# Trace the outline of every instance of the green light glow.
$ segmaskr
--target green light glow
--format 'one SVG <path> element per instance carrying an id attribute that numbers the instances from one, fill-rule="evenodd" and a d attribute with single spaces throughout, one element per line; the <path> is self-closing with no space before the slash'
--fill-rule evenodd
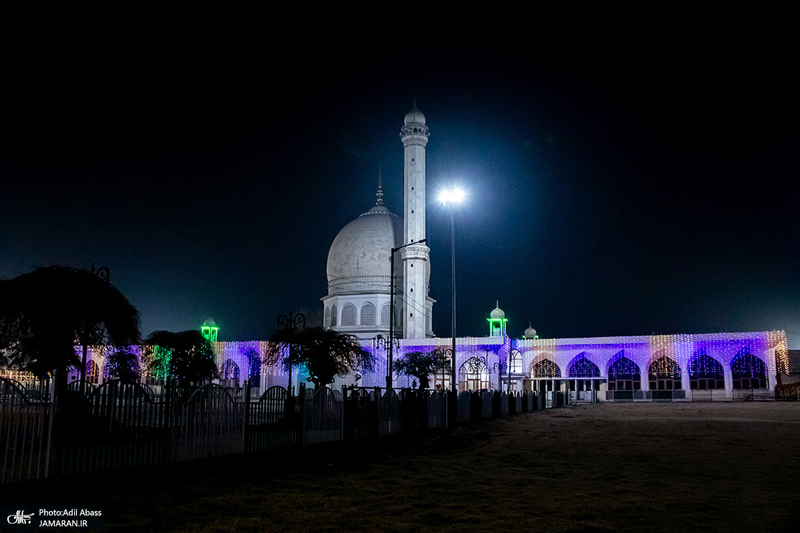
<path id="1" fill-rule="evenodd" d="M 169 348 L 164 348 L 156 345 L 153 351 L 152 370 L 153 377 L 166 381 L 170 375 L 173 350 Z"/>
<path id="2" fill-rule="evenodd" d="M 211 343 L 217 342 L 217 337 L 219 328 L 215 326 L 201 326 L 201 332 L 202 336 L 209 340 Z"/>
<path id="3" fill-rule="evenodd" d="M 486 318 L 490 326 L 490 336 L 501 336 L 505 334 L 506 330 L 506 324 L 508 320 L 507 318 Z"/>

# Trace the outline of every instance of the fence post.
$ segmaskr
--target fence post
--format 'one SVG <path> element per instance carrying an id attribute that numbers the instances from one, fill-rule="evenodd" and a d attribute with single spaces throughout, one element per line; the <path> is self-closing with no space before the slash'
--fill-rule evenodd
<path id="1" fill-rule="evenodd" d="M 419 406 L 421 422 L 420 423 L 421 429 L 428 431 L 430 424 L 429 415 L 429 392 L 423 389 L 419 390 L 420 398 L 420 402 Z"/>
<path id="2" fill-rule="evenodd" d="M 176 445 L 176 430 L 175 423 L 177 419 L 176 409 L 178 409 L 177 402 L 175 399 L 176 393 L 176 380 L 170 377 L 166 379 L 165 388 L 166 386 L 166 397 L 164 406 L 165 414 L 165 422 L 170 436 L 169 441 L 169 458 L 172 463 L 177 462 L 178 453 L 178 448 Z"/>
<path id="3" fill-rule="evenodd" d="M 298 434 L 297 441 L 299 446 L 304 445 L 305 429 L 305 383 L 301 383 L 298 388 L 299 392 L 297 400 L 298 405 L 295 409 L 299 417 L 298 424 Z M 290 396 L 291 392 L 289 392 Z"/>
<path id="4" fill-rule="evenodd" d="M 44 476 L 45 478 L 49 477 L 50 460 L 51 454 L 56 452 L 51 449 L 53 440 L 52 438 L 54 425 L 55 397 L 55 379 L 48 381 L 49 408 L 48 423 L 47 440 L 45 460 Z"/>
<path id="5" fill-rule="evenodd" d="M 247 433 L 249 429 L 250 396 L 251 392 L 251 386 L 250 379 L 245 381 L 244 393 L 244 397 L 242 429 L 242 451 L 243 453 L 247 451 Z"/>
<path id="6" fill-rule="evenodd" d="M 347 408 L 346 410 L 347 400 L 347 386 L 342 384 L 342 407 L 341 405 L 342 412 L 340 430 L 340 441 L 345 441 L 345 419 Z"/>

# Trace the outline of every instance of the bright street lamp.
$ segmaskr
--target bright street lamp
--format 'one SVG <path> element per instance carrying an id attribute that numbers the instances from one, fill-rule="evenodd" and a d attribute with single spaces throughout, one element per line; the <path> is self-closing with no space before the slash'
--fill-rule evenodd
<path id="1" fill-rule="evenodd" d="M 460 203 L 464 199 L 465 195 L 464 191 L 458 188 L 455 188 L 442 191 L 439 196 L 439 200 L 445 205 L 450 204 L 450 205 Z"/>
<path id="2" fill-rule="evenodd" d="M 465 196 L 464 191 L 458 188 L 441 191 L 439 198 L 442 203 L 449 206 L 450 216 L 451 242 L 451 292 L 452 298 L 451 321 L 452 348 L 451 381 L 451 387 L 454 397 L 457 393 L 456 372 L 456 279 L 455 256 L 455 232 L 453 211 L 455 205 L 461 202 Z"/>

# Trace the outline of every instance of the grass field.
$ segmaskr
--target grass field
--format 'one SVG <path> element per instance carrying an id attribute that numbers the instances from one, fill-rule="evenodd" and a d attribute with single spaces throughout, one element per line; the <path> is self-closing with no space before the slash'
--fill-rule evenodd
<path id="1" fill-rule="evenodd" d="M 674 404 L 599 404 L 541 411 L 411 438 L 400 438 L 246 456 L 213 459 L 163 468 L 0 487 L 0 495 L 5 503 L 105 505 L 108 531 L 485 531 L 490 529 L 516 531 L 800 531 L 800 403 L 678 403 Z"/>

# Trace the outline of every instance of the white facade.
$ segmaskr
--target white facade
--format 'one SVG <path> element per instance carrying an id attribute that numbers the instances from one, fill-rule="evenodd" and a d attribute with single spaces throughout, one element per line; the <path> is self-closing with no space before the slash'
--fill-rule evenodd
<path id="1" fill-rule="evenodd" d="M 456 344 L 456 365 L 459 390 L 491 389 L 584 391 L 595 390 L 600 401 L 625 399 L 645 401 L 662 398 L 676 401 L 741 399 L 743 394 L 756 390 L 768 395 L 775 389 L 777 372 L 783 367 L 788 368 L 786 334 L 782 331 L 759 332 L 555 339 L 512 339 L 508 337 L 458 338 Z M 364 339 L 361 345 L 376 356 L 377 364 L 374 372 L 362 372 L 359 381 L 352 375 L 337 377 L 331 386 L 356 385 L 367 387 L 385 387 L 386 344 L 372 339 Z M 220 370 L 224 368 L 228 359 L 234 360 L 243 370 L 250 359 L 247 354 L 255 350 L 265 351 L 266 344 L 262 342 L 238 343 L 215 343 Z M 400 339 L 394 357 L 413 351 L 445 350 L 451 347 L 451 338 L 430 338 L 426 339 Z M 288 374 L 280 368 L 262 369 L 260 391 L 275 385 L 287 386 Z M 632 378 L 624 384 L 615 370 L 622 361 L 628 361 L 637 368 L 638 379 Z M 721 377 L 720 383 L 707 375 L 709 367 L 697 365 L 701 360 L 717 364 Z M 657 373 L 663 368 L 663 361 L 674 362 L 672 383 Z M 413 384 L 406 376 L 395 376 L 395 387 L 407 387 Z M 442 383 L 448 388 L 449 376 L 432 376 L 432 386 Z M 292 379 L 295 387 L 304 382 L 304 377 L 296 372 Z"/>
<path id="2" fill-rule="evenodd" d="M 526 390 L 596 391 L 598 401 L 615 400 L 647 401 L 663 399 L 676 401 L 709 400 L 721 401 L 743 399 L 754 394 L 767 398 L 774 397 L 777 372 L 788 373 L 788 352 L 785 331 L 557 339 L 511 339 L 507 337 L 456 338 L 456 365 L 459 390 L 497 389 Z M 267 341 L 214 342 L 221 382 L 228 386 L 241 386 L 248 378 L 256 391 L 262 392 L 273 386 L 288 387 L 290 374 L 281 368 L 261 366 L 268 346 Z M 356 385 L 367 387 L 385 387 L 387 343 L 365 338 L 361 345 L 376 356 L 375 371 L 337 377 L 331 386 Z M 449 338 L 400 339 L 394 357 L 413 351 L 447 350 L 452 345 Z M 90 382 L 99 386 L 107 378 L 104 350 L 94 349 L 89 351 Z M 405 376 L 394 376 L 395 387 L 411 387 L 413 381 Z M 299 368 L 292 375 L 292 385 L 296 390 L 306 377 Z M 449 389 L 449 376 L 432 376 L 432 386 L 443 384 Z M 24 382 L 26 373 L 4 371 L 6 375 Z M 149 383 L 150 379 L 143 375 L 142 382 Z M 76 370 L 70 379 L 79 379 Z"/>

